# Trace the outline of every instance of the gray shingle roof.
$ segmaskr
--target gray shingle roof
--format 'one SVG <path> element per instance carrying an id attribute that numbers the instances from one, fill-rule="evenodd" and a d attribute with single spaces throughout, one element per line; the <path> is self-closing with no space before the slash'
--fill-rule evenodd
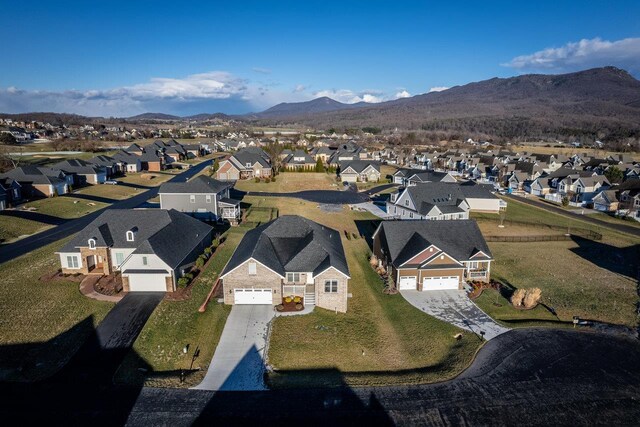
<path id="1" fill-rule="evenodd" d="M 218 193 L 231 186 L 229 183 L 222 182 L 206 176 L 201 175 L 186 182 L 166 182 L 161 185 L 159 191 L 160 194 L 201 194 Z"/>
<path id="2" fill-rule="evenodd" d="M 237 152 L 232 156 L 244 167 L 247 163 L 251 163 L 253 166 L 257 161 L 262 167 L 267 168 L 271 166 L 267 160 L 268 156 L 262 149 L 258 148 L 245 148 Z"/>
<path id="3" fill-rule="evenodd" d="M 61 170 L 68 174 L 92 175 L 93 174 L 104 173 L 106 172 L 104 167 L 93 164 L 80 159 L 69 159 L 57 163 L 53 165 L 53 168 Z"/>
<path id="4" fill-rule="evenodd" d="M 135 248 L 134 253 L 149 254 L 155 254 L 171 267 L 176 268 L 179 264 L 212 230 L 210 226 L 187 215 L 174 210 L 151 209 L 125 210 L 109 209 L 104 212 L 80 232 L 59 251 L 62 252 L 79 252 L 79 247 L 88 247 L 88 240 L 92 238 L 96 240 L 96 247 Z M 133 242 L 126 241 L 126 233 L 129 229 L 135 232 L 135 238 Z"/>
<path id="5" fill-rule="evenodd" d="M 465 198 L 473 198 L 492 199 L 496 199 L 497 197 L 492 191 L 494 186 L 490 184 L 480 184 L 470 181 L 460 185 L 459 187 L 461 191 Z"/>
<path id="6" fill-rule="evenodd" d="M 350 275 L 339 232 L 299 216 L 283 216 L 247 232 L 223 271 L 222 275 L 226 274 L 251 258 L 263 264 L 274 271 L 283 276 L 288 272 L 311 272 L 315 275 L 332 266 L 342 273 Z"/>
<path id="7" fill-rule="evenodd" d="M 486 242 L 474 220 L 452 220 L 430 221 L 382 221 L 381 226 L 385 238 L 383 242 L 387 249 L 393 265 L 397 267 L 419 253 L 430 245 L 434 245 L 457 260 L 462 261 L 468 260 L 479 251 L 484 252 L 487 256 L 492 257 Z"/>
<path id="8" fill-rule="evenodd" d="M 460 186 L 454 183 L 436 182 L 430 182 L 428 183 L 418 184 L 414 186 L 407 187 L 407 191 L 414 203 L 417 211 L 421 215 L 426 215 L 435 206 L 444 213 L 452 213 L 462 211 L 456 207 L 465 199 Z"/>
<path id="9" fill-rule="evenodd" d="M 55 185 L 64 182 L 62 171 L 44 167 L 39 167 L 31 165 L 26 166 L 22 166 L 9 171 L 1 175 L 2 178 L 10 178 L 18 182 L 36 184 Z"/>
<path id="10" fill-rule="evenodd" d="M 380 172 L 380 168 L 378 164 L 374 162 L 363 160 L 354 160 L 350 161 L 344 161 L 340 162 L 340 167 L 341 173 L 348 168 L 352 168 L 356 173 L 360 173 L 364 171 L 368 166 L 372 166 L 376 171 Z"/>

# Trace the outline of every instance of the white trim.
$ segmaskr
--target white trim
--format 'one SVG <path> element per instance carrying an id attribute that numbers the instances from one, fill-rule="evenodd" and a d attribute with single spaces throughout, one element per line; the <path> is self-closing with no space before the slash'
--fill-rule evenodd
<path id="1" fill-rule="evenodd" d="M 437 250 L 434 253 L 435 256 L 437 253 L 437 251 L 443 252 L 445 251 L 443 251 L 434 245 L 432 243 L 430 246 L 426 247 L 426 248 L 415 255 L 410 259 L 406 261 L 397 268 L 401 268 L 410 261 L 414 258 L 426 251 L 430 248 L 434 248 Z M 432 258 L 432 256 L 423 261 L 424 262 L 428 261 L 427 260 Z"/>
<path id="2" fill-rule="evenodd" d="M 331 266 L 329 267 L 323 271 L 314 276 L 313 275 L 313 280 L 315 280 L 315 278 L 332 268 L 344 276 L 349 279 L 351 279 L 351 277 L 343 272 L 339 270 L 335 267 L 333 266 Z"/>
<path id="3" fill-rule="evenodd" d="M 274 273 L 280 277 L 284 279 L 285 277 L 265 265 L 254 258 L 252 257 L 251 257 L 241 263 L 236 267 L 224 274 L 220 276 L 220 278 L 224 278 L 226 276 L 239 268 L 247 262 L 251 260 L 261 265 L 265 268 Z M 229 263 L 231 259 L 227 262 L 227 264 Z M 226 269 L 226 264 L 225 267 Z"/>
<path id="4" fill-rule="evenodd" d="M 421 268 L 425 266 L 430 264 L 432 262 L 439 256 L 446 256 L 452 260 L 456 263 L 461 266 L 464 266 L 463 263 L 457 260 L 453 257 L 444 251 L 439 252 L 441 253 L 434 254 L 437 256 L 432 257 L 427 260 L 422 264 L 421 263 Z"/>

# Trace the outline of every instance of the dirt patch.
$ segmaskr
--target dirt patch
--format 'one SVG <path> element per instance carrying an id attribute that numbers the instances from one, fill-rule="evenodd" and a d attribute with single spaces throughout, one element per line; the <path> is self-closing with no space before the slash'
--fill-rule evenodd
<path id="1" fill-rule="evenodd" d="M 187 300 L 191 298 L 191 290 L 193 286 L 194 282 L 192 281 L 187 287 L 183 288 L 179 288 L 174 292 L 169 292 L 166 294 L 164 299 L 168 301 L 183 301 Z"/>
<path id="2" fill-rule="evenodd" d="M 98 281 L 94 286 L 94 290 L 99 293 L 103 295 L 110 296 L 115 296 L 119 295 L 122 291 L 122 281 L 120 273 L 114 273 L 109 275 L 101 277 Z"/>
<path id="3" fill-rule="evenodd" d="M 151 174 L 145 173 L 140 175 L 141 178 L 151 180 L 157 178 L 157 175 L 153 174 Z"/>
<path id="4" fill-rule="evenodd" d="M 62 281 L 79 283 L 83 280 L 85 276 L 81 274 L 64 274 L 59 270 L 52 273 L 48 273 L 40 277 L 39 281 L 43 282 Z"/>

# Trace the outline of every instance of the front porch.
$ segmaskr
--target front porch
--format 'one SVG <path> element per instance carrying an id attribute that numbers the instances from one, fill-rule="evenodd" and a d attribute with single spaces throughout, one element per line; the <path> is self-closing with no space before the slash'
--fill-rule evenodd
<path id="1" fill-rule="evenodd" d="M 481 281 L 488 282 L 490 278 L 490 261 L 485 261 L 483 262 L 471 262 L 465 263 L 464 278 L 471 281 Z"/>
<path id="2" fill-rule="evenodd" d="M 223 198 L 219 200 L 219 211 L 218 216 L 224 220 L 228 220 L 232 225 L 237 225 L 241 216 L 240 201 L 228 198 Z"/>

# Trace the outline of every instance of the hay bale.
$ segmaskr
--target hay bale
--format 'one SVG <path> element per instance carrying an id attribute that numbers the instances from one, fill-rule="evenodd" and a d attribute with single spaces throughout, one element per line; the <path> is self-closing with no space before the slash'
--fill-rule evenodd
<path id="1" fill-rule="evenodd" d="M 377 259 L 376 255 L 372 255 L 370 259 L 370 265 L 375 268 L 376 267 L 378 263 L 378 259 Z"/>
<path id="2" fill-rule="evenodd" d="M 512 294 L 511 299 L 511 303 L 512 303 L 514 307 L 521 307 L 523 304 L 524 299 L 526 295 L 526 290 L 524 289 L 518 289 Z"/>
<path id="3" fill-rule="evenodd" d="M 541 296 L 541 290 L 538 288 L 533 288 L 528 290 L 527 289 L 523 302 L 524 307 L 529 309 L 534 307 L 537 306 L 540 300 Z"/>

